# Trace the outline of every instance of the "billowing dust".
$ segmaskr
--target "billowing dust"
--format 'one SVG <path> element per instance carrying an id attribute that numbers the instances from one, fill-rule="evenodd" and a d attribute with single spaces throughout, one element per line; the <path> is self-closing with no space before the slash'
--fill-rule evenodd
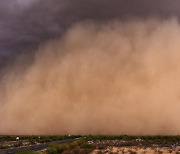
<path id="1" fill-rule="evenodd" d="M 56 134 L 60 135 L 65 134 L 127 134 L 154 135 L 158 134 L 167 135 L 175 135 L 180 133 L 179 111 L 180 107 L 180 25 L 176 19 L 162 20 L 157 19 L 135 20 L 136 19 L 122 22 L 114 21 L 107 23 L 98 23 L 91 21 L 83 22 L 75 25 L 62 37 L 55 40 L 51 40 L 40 46 L 33 62 L 24 72 L 18 71 L 20 66 L 16 67 L 12 70 L 7 70 L 1 82 L 0 93 L 0 134 Z"/>

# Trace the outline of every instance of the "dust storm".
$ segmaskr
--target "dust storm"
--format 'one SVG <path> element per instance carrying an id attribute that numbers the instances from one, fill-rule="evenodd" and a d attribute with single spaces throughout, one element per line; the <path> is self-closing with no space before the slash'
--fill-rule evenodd
<path id="1" fill-rule="evenodd" d="M 20 66 L 15 67 L 6 71 L 1 81 L 0 94 L 1 105 L 0 112 L 0 134 L 27 134 L 31 135 L 44 134 L 52 135 L 77 134 L 106 134 L 113 135 L 117 134 L 140 135 L 176 135 L 180 133 L 179 113 L 180 103 L 180 26 L 176 19 L 169 19 L 163 20 L 150 18 L 145 20 L 139 19 L 135 19 L 123 21 L 114 20 L 110 22 L 87 21 L 74 24 L 64 35 L 57 39 L 50 40 L 45 43 L 40 45 L 32 62 L 24 71 L 18 71 Z"/>

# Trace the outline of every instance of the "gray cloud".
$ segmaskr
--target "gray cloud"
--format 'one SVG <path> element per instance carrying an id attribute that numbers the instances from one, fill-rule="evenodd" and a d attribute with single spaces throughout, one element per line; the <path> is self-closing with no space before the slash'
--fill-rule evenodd
<path id="1" fill-rule="evenodd" d="M 0 3 L 0 56 L 5 57 L 18 54 L 20 52 L 24 52 L 27 54 L 31 50 L 37 47 L 39 44 L 52 38 L 55 38 L 59 36 L 73 23 L 87 19 L 92 19 L 101 21 L 104 20 L 111 20 L 115 18 L 119 18 L 121 19 L 129 17 L 136 17 L 159 16 L 163 17 L 174 16 L 179 16 L 180 12 L 179 10 L 180 2 L 177 0 L 153 0 L 149 1 L 139 0 L 79 0 L 55 0 L 51 1 L 35 0 L 1 0 Z"/>

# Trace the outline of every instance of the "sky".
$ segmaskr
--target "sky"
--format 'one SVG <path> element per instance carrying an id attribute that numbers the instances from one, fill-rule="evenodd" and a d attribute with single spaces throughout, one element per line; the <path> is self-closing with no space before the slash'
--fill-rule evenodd
<path id="1" fill-rule="evenodd" d="M 13 65 L 11 62 L 15 59 L 17 55 L 22 54 L 22 53 L 29 56 L 29 60 L 33 53 L 34 49 L 38 47 L 42 43 L 54 38 L 59 37 L 68 29 L 68 27 L 77 22 L 88 19 L 100 21 L 106 20 L 131 18 L 134 17 L 145 18 L 149 16 L 152 17 L 156 16 L 166 18 L 170 16 L 180 17 L 180 9 L 179 11 L 180 2 L 177 0 L 135 0 L 67 0 L 55 0 L 51 1 L 35 0 L 1 0 L 0 3 L 0 63 L 4 68 L 4 63 Z"/>

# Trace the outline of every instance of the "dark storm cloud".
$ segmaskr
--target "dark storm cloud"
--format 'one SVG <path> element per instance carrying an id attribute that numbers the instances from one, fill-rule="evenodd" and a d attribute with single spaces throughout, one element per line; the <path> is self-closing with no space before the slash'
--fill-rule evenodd
<path id="1" fill-rule="evenodd" d="M 37 47 L 40 44 L 52 38 L 58 37 L 73 23 L 87 19 L 104 20 L 110 20 L 116 18 L 123 19 L 129 17 L 136 17 L 159 16 L 164 17 L 175 16 L 179 16 L 180 14 L 179 8 L 180 4 L 179 0 L 124 0 L 52 0 L 45 1 L 43 0 L 1 0 L 0 3 L 0 62 L 1 67 L 5 61 L 9 63 L 9 61 L 13 60 L 15 56 L 21 53 L 28 54 L 32 53 L 30 51 Z"/>

